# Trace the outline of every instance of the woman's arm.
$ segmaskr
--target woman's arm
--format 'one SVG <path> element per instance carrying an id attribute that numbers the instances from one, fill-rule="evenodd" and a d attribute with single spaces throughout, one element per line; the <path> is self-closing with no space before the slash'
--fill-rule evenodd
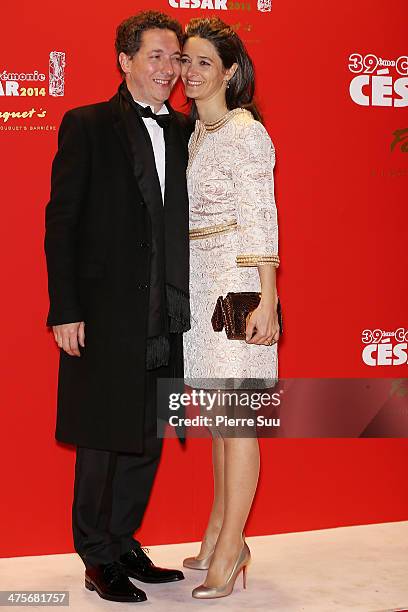
<path id="1" fill-rule="evenodd" d="M 279 340 L 279 328 L 277 312 L 277 303 L 278 299 L 276 285 L 276 267 L 272 264 L 258 265 L 258 270 L 261 286 L 261 300 L 258 307 L 254 310 L 248 322 L 246 330 L 246 342 L 254 344 L 262 344 L 269 345 Z"/>
<path id="2" fill-rule="evenodd" d="M 253 311 L 247 326 L 246 341 L 253 344 L 270 344 L 279 339 L 279 329 L 277 311 L 276 269 L 279 265 L 277 212 L 274 194 L 274 182 L 275 150 L 272 142 L 264 126 L 258 122 L 252 121 L 243 128 L 243 132 L 237 140 L 237 151 L 236 155 L 239 165 L 236 170 L 237 206 L 239 238 L 236 259 L 237 265 L 241 267 L 252 266 L 258 268 L 261 287 L 261 300 L 259 306 Z"/>

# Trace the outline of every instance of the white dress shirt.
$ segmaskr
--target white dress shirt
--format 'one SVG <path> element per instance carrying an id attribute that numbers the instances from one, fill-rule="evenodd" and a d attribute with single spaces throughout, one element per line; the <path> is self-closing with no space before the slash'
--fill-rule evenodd
<path id="1" fill-rule="evenodd" d="M 155 120 L 149 117 L 141 117 L 148 131 L 152 144 L 154 155 L 156 168 L 161 189 L 163 203 L 164 203 L 165 181 L 165 148 L 164 131 Z M 160 115 L 169 114 L 167 107 L 163 104 L 159 111 L 155 113 L 154 108 L 146 103 L 138 100 L 134 101 L 144 107 L 150 106 L 153 113 Z"/>

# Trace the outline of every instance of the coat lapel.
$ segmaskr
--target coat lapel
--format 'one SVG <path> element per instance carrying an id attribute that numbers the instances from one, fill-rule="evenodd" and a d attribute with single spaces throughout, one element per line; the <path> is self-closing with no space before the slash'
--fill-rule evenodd
<path id="1" fill-rule="evenodd" d="M 120 94 L 118 94 L 111 99 L 113 120 L 113 125 L 129 163 L 131 164 L 132 170 L 143 198 L 148 206 L 151 206 L 158 201 L 162 202 L 161 190 L 155 162 L 153 149 L 149 134 L 143 121 L 127 103 L 121 107 Z M 132 138 L 128 137 L 128 129 L 132 129 Z"/>
<path id="2" fill-rule="evenodd" d="M 185 187 L 186 177 L 187 151 L 185 143 L 185 139 L 173 110 L 168 103 L 166 105 L 172 118 L 168 127 L 165 131 L 165 144 L 166 148 L 165 167 L 165 191 L 164 204 L 167 211 L 170 215 L 175 207 L 180 208 L 181 200 Z"/>
<path id="3" fill-rule="evenodd" d="M 119 103 L 119 94 L 117 94 L 109 100 L 111 107 L 113 122 L 113 126 L 120 143 L 129 163 L 130 163 L 133 168 L 133 163 L 129 140 L 128 140 L 124 123 L 123 119 L 120 112 Z"/>
<path id="4" fill-rule="evenodd" d="M 171 253 L 171 257 L 166 257 L 166 277 L 169 284 L 182 290 L 188 296 L 189 285 L 189 210 L 186 180 L 187 154 L 187 139 L 186 134 L 175 112 L 167 105 L 169 112 L 173 115 L 165 134 L 166 150 L 164 215 L 166 253 Z"/>

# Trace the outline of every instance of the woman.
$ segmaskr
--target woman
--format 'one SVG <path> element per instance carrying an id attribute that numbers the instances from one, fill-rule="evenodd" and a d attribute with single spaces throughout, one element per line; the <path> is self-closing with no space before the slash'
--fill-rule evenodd
<path id="1" fill-rule="evenodd" d="M 217 18 L 207 19 L 196 18 L 187 25 L 182 57 L 182 77 L 187 97 L 192 100 L 192 117 L 197 120 L 189 145 L 190 158 L 187 173 L 190 204 L 191 273 L 190 288 L 192 328 L 184 335 L 185 375 L 191 386 L 211 388 L 215 378 L 216 386 L 238 389 L 273 385 L 277 374 L 277 343 L 279 336 L 277 310 L 276 269 L 279 264 L 278 250 L 277 217 L 273 186 L 274 148 L 253 101 L 254 87 L 253 65 L 240 39 L 230 27 Z M 214 501 L 207 528 L 197 557 L 185 559 L 183 565 L 196 569 L 208 569 L 205 583 L 193 590 L 193 598 L 211 598 L 225 596 L 232 592 L 237 575 L 242 571 L 245 585 L 245 572 L 250 559 L 249 549 L 243 538 L 243 532 L 256 489 L 259 471 L 259 448 L 257 437 L 231 437 L 213 428 Z M 247 324 L 245 341 L 228 340 L 225 334 L 212 331 L 211 318 L 218 295 L 225 295 L 230 291 L 261 291 L 261 301 Z"/>

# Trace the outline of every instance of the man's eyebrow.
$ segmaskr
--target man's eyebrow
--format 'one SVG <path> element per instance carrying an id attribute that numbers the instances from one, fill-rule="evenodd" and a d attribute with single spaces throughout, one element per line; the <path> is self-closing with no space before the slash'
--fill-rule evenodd
<path id="1" fill-rule="evenodd" d="M 153 49 L 149 52 L 152 53 L 163 53 L 163 49 Z M 181 54 L 179 50 L 175 51 L 170 55 L 176 55 L 176 54 L 180 55 Z"/>

